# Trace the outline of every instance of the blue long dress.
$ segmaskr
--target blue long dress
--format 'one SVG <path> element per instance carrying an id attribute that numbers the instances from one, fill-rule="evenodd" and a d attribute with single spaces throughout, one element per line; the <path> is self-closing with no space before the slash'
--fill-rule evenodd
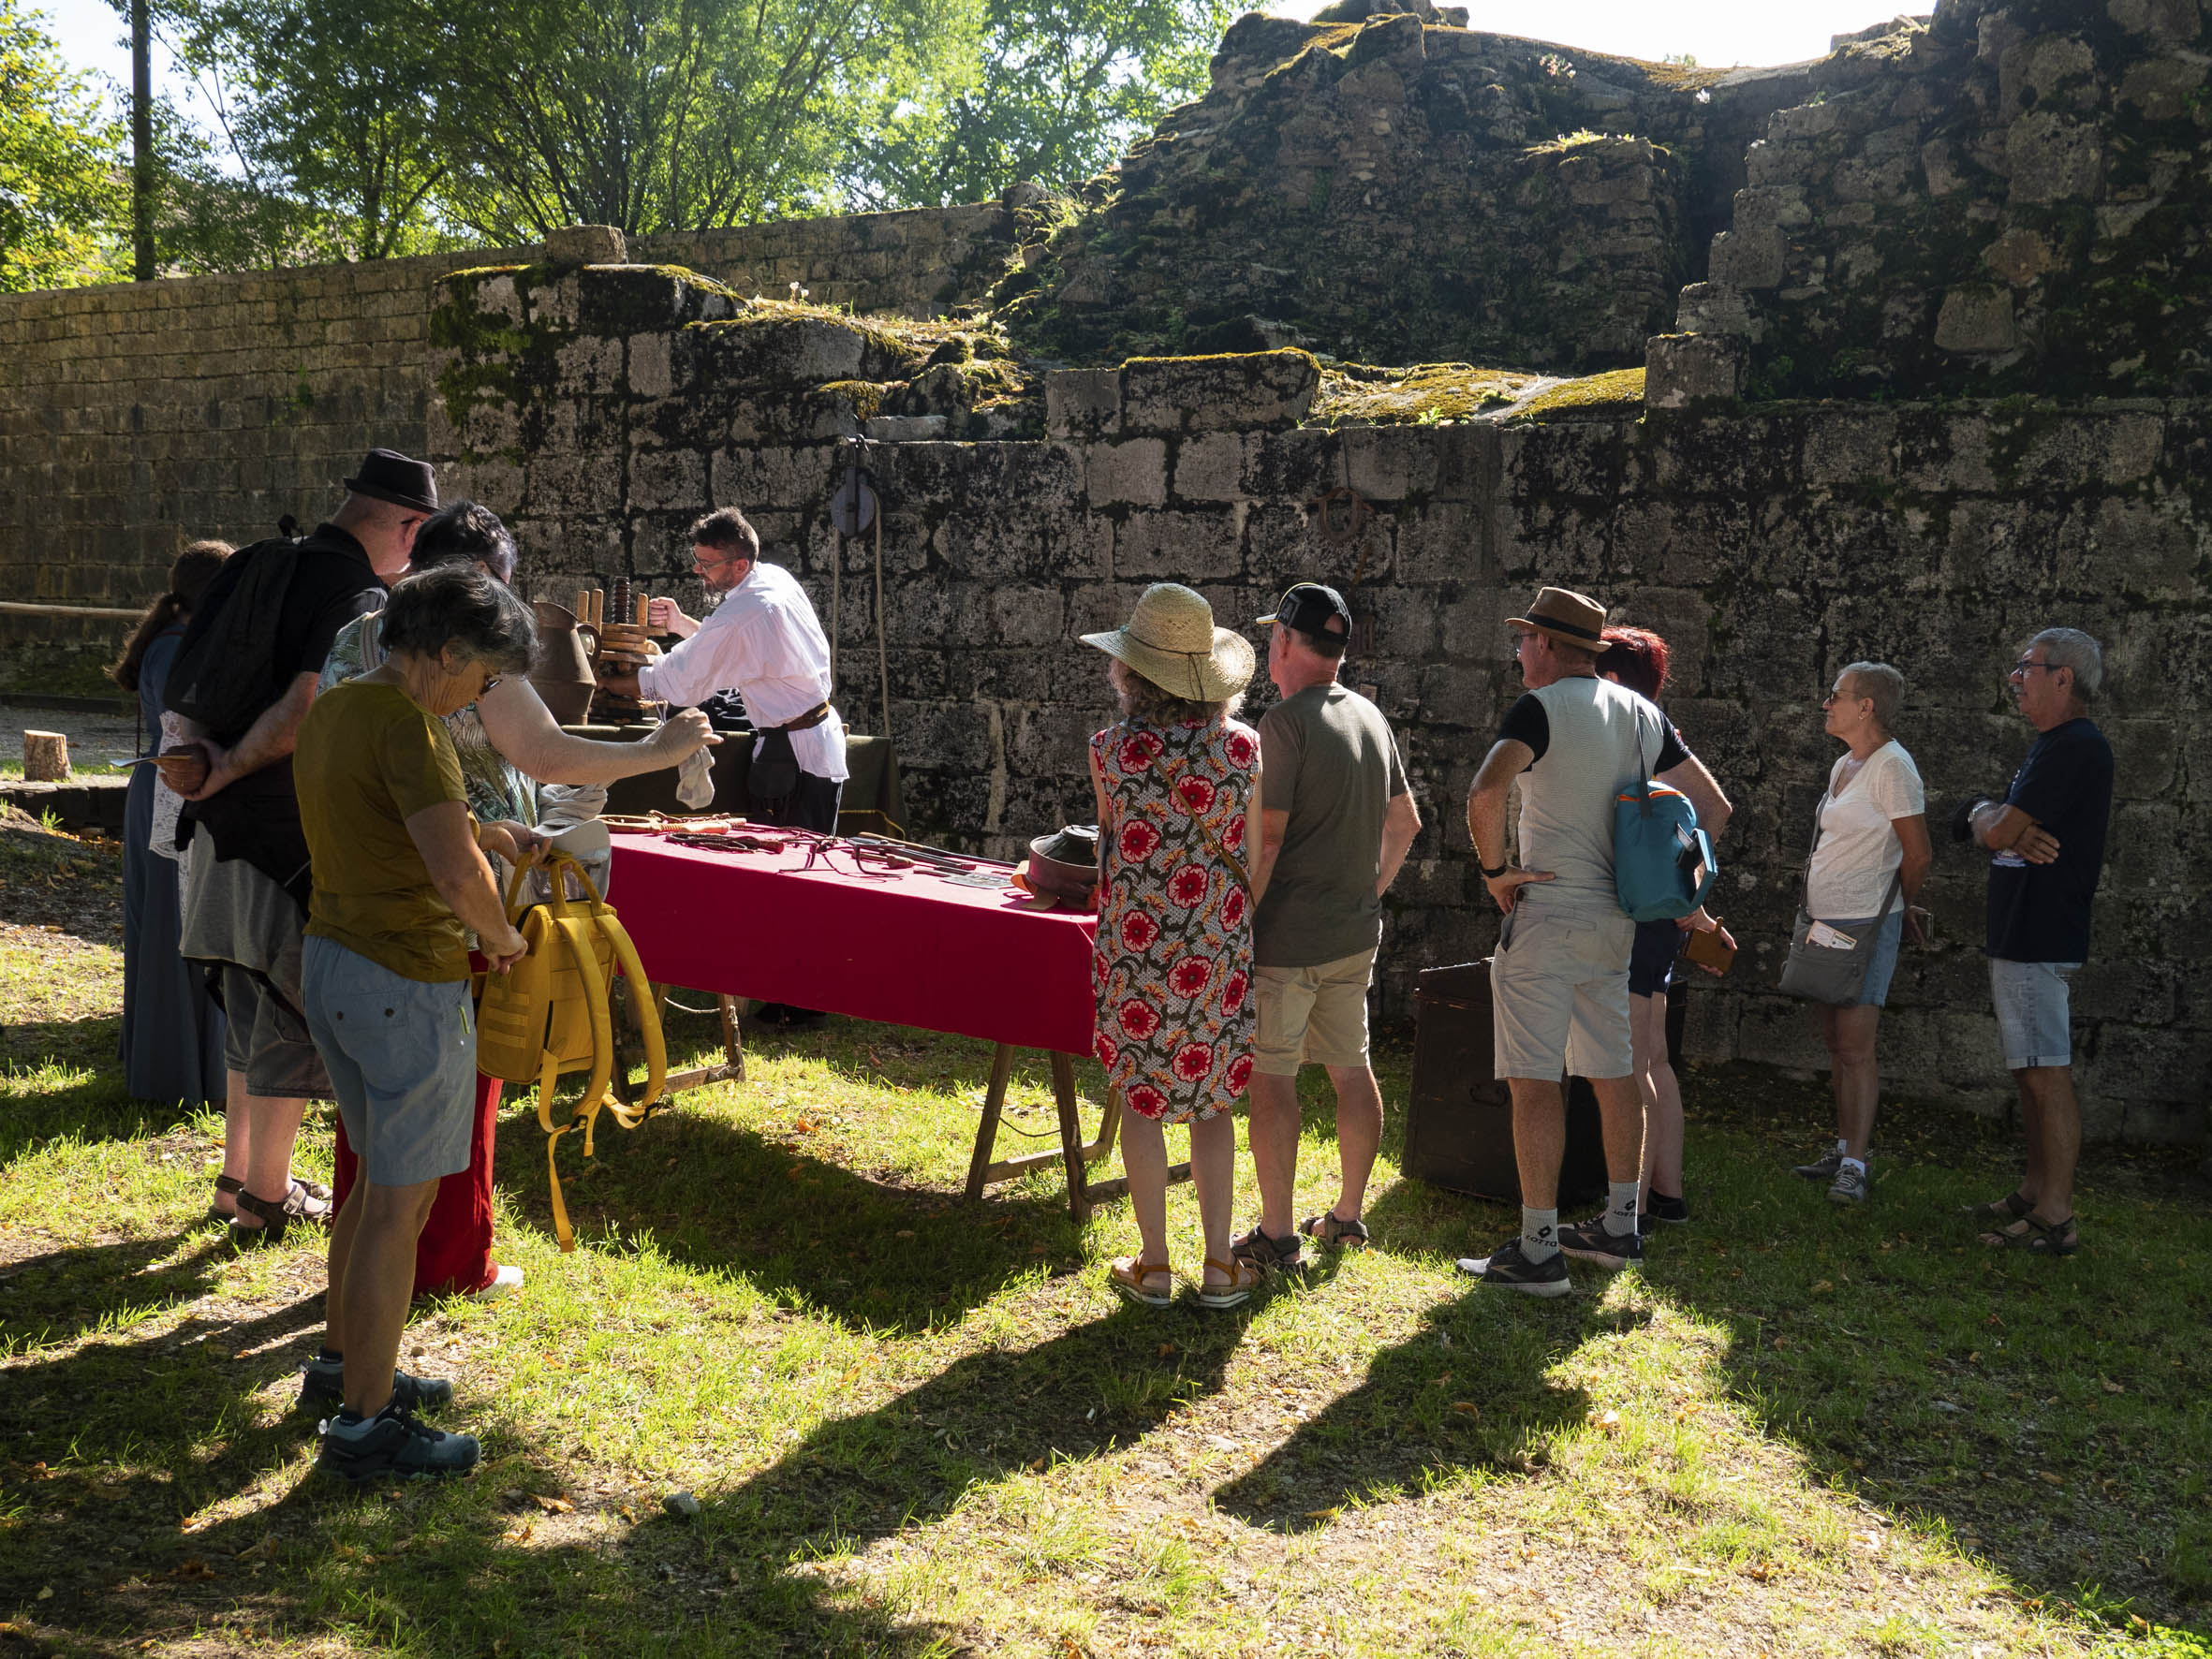
<path id="1" fill-rule="evenodd" d="M 223 1103 L 226 1094 L 223 1016 L 210 999 L 200 971 L 179 955 L 181 930 L 177 865 L 150 847 L 155 769 L 138 766 L 127 788 L 124 848 L 125 1005 L 120 1045 L 127 1092 L 135 1098 L 163 1104 Z M 164 688 L 184 630 L 180 624 L 156 637 L 141 660 L 139 691 L 145 754 L 158 749 Z"/>

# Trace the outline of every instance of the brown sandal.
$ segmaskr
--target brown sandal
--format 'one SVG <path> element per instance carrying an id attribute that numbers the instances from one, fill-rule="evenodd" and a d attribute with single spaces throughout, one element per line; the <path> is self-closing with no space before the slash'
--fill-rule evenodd
<path id="1" fill-rule="evenodd" d="M 1241 1261 L 1225 1262 L 1208 1255 L 1203 1263 L 1206 1268 L 1219 1270 L 1228 1276 L 1228 1283 L 1216 1285 L 1205 1285 L 1202 1279 L 1198 1299 L 1206 1308 L 1219 1310 L 1232 1309 L 1246 1303 L 1263 1281 L 1265 1275 L 1258 1269 Z"/>
<path id="2" fill-rule="evenodd" d="M 2015 1191 L 1999 1199 L 1969 1206 L 1966 1212 L 1978 1220 L 1995 1222 L 2001 1227 L 2027 1217 L 2034 1208 L 2034 1202 Z"/>
<path id="3" fill-rule="evenodd" d="M 2053 1257 L 2070 1256 L 2079 1250 L 2078 1231 L 2073 1214 L 2054 1223 L 2045 1224 L 2030 1213 L 2021 1216 L 2014 1226 L 1981 1235 L 1981 1243 L 1993 1248 L 2021 1249 L 2030 1254 Z"/>
<path id="4" fill-rule="evenodd" d="M 1140 1256 L 1116 1258 L 1109 1263 L 1109 1278 L 1111 1285 L 1127 1299 L 1143 1306 L 1163 1308 L 1172 1305 L 1175 1295 L 1170 1264 L 1147 1262 Z M 1166 1277 L 1168 1281 L 1166 1288 L 1158 1290 L 1150 1289 L 1144 1282 L 1157 1275 Z"/>
<path id="5" fill-rule="evenodd" d="M 295 1220 L 317 1224 L 328 1223 L 332 1210 L 328 1197 L 318 1197 L 309 1184 L 294 1179 L 282 1200 L 263 1200 L 242 1186 L 235 1197 L 241 1212 L 259 1217 L 264 1225 L 258 1227 L 242 1226 L 233 1219 L 229 1229 L 233 1246 L 247 1249 L 281 1243 L 289 1224 Z"/>
<path id="6" fill-rule="evenodd" d="M 228 1196 L 234 1197 L 243 1190 L 243 1182 L 225 1174 L 218 1174 L 214 1182 L 217 1197 Z M 217 1201 L 211 1200 L 207 1213 L 207 1220 L 228 1224 L 235 1219 L 235 1210 L 224 1211 Z"/>

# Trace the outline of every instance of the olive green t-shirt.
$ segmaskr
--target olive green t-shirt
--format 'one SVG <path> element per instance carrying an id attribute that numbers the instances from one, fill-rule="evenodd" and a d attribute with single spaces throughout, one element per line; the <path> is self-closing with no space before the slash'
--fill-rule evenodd
<path id="1" fill-rule="evenodd" d="M 394 686 L 352 682 L 317 695 L 299 730 L 293 768 L 301 815 L 312 860 L 312 894 L 307 934 L 329 938 L 407 979 L 434 983 L 464 979 L 470 974 L 465 930 L 438 892 L 405 823 L 411 815 L 446 801 L 466 801 L 460 764 L 444 723 Z"/>
<path id="2" fill-rule="evenodd" d="M 1299 692 L 1269 710 L 1259 725 L 1262 746 L 1261 807 L 1289 813 L 1285 834 L 1254 920 L 1254 962 L 1266 967 L 1311 967 L 1376 947 L 1380 936 L 1381 903 L 1377 892 L 1383 825 L 1389 801 L 1408 789 L 1403 763 L 1388 723 L 1371 701 L 1334 682 Z"/>

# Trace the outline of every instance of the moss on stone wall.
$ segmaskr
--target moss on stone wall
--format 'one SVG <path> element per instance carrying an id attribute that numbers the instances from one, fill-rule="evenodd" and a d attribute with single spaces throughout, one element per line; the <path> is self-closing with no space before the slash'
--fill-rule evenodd
<path id="1" fill-rule="evenodd" d="M 1513 419 L 1570 414 L 1616 415 L 1622 408 L 1643 404 L 1646 372 L 1640 366 L 1566 381 L 1546 389 L 1512 411 Z"/>

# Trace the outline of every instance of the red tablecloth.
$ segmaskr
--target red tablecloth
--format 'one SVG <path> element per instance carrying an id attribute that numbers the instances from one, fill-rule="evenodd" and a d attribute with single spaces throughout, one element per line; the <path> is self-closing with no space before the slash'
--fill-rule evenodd
<path id="1" fill-rule="evenodd" d="M 774 852 L 694 849 L 647 835 L 616 832 L 611 895 L 652 980 L 1011 1044 L 1087 1055 L 1092 1050 L 1092 915 L 1023 910 L 1003 890 L 964 886 L 915 870 L 878 878 L 856 875 L 848 855 L 834 853 L 834 867 L 807 870 L 804 846 Z"/>

